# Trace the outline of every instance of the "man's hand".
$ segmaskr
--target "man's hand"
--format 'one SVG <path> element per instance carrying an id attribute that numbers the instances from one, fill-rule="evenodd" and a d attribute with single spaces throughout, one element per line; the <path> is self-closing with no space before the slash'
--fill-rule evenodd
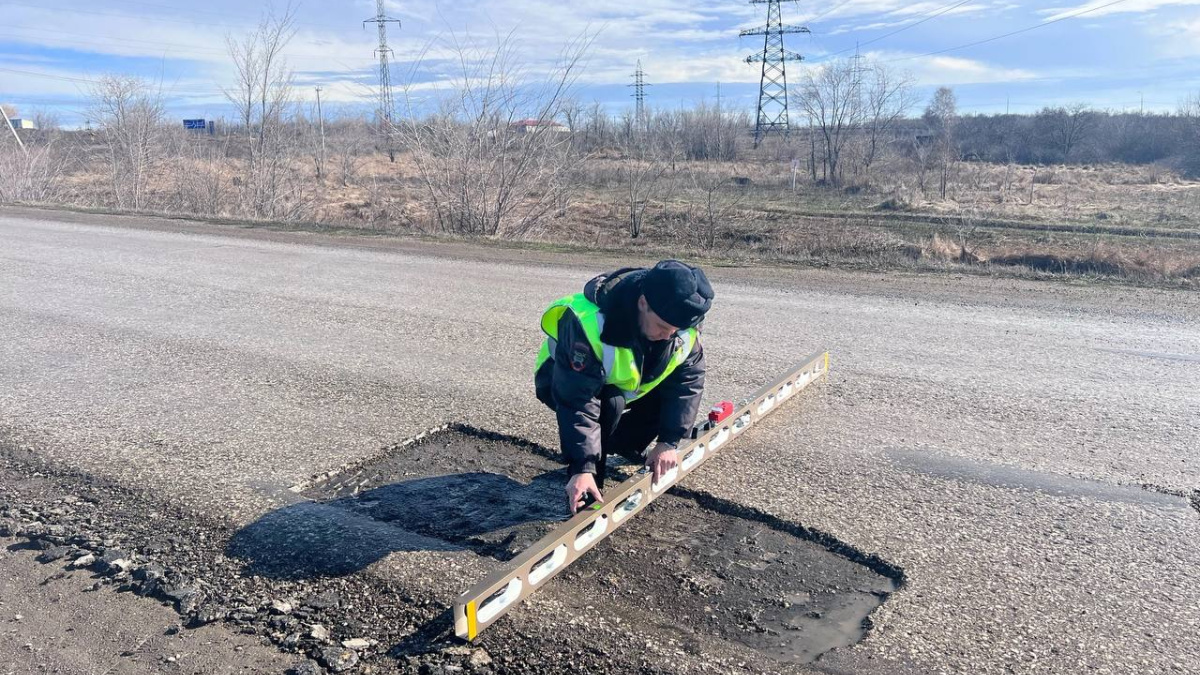
<path id="1" fill-rule="evenodd" d="M 586 495 L 591 494 L 598 503 L 603 503 L 602 494 L 596 484 L 593 474 L 589 473 L 581 473 L 571 476 L 565 487 L 570 512 L 574 515 L 582 504 Z"/>
<path id="2" fill-rule="evenodd" d="M 651 469 L 653 473 L 653 481 L 657 483 L 661 477 L 677 465 L 678 459 L 676 450 L 673 446 L 663 443 L 658 443 L 646 456 L 645 465 Z"/>

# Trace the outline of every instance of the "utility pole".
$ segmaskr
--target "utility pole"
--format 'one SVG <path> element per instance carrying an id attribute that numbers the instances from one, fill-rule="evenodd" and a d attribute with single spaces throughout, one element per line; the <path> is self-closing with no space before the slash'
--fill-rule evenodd
<path id="1" fill-rule="evenodd" d="M 322 87 L 318 86 L 315 88 L 318 113 L 321 154 L 320 168 L 318 172 L 318 178 L 322 179 L 325 171 L 326 154 L 325 133 L 321 100 L 321 95 Z"/>
<path id="2" fill-rule="evenodd" d="M 27 155 L 28 152 L 15 128 L 7 115 L 6 111 L 3 110 L 3 106 L 0 106 L 0 116 L 3 116 L 6 123 L 21 150 Z"/>
<path id="3" fill-rule="evenodd" d="M 718 80 L 716 87 L 716 115 L 717 119 L 716 138 L 716 146 L 717 150 L 716 157 L 718 160 L 723 158 L 722 132 L 723 122 L 722 105 L 721 84 Z"/>
<path id="4" fill-rule="evenodd" d="M 388 46 L 386 29 L 387 23 L 395 23 L 399 28 L 401 21 L 386 16 L 384 4 L 384 0 L 377 0 L 377 14 L 375 18 L 363 21 L 364 27 L 368 23 L 376 23 L 378 32 L 379 44 L 374 53 L 379 57 L 379 97 L 378 120 L 387 142 L 389 158 L 395 162 L 394 151 L 391 143 L 394 114 L 394 102 L 390 74 L 389 56 L 394 53 Z"/>
<path id="5" fill-rule="evenodd" d="M 815 184 L 817 180 L 816 165 L 815 139 L 814 122 L 813 117 L 810 113 L 808 116 L 808 137 L 810 141 L 810 153 L 809 164 L 811 179 Z"/>
<path id="6" fill-rule="evenodd" d="M 650 85 L 646 84 L 644 80 L 644 73 L 640 59 L 637 62 L 637 67 L 634 76 L 634 83 L 626 86 L 634 87 L 634 92 L 632 95 L 635 99 L 635 115 L 636 123 L 643 132 L 648 131 L 648 121 L 645 110 L 645 87 Z"/>
<path id="7" fill-rule="evenodd" d="M 762 52 L 750 55 L 744 60 L 748 64 L 761 63 L 760 91 L 755 132 L 755 147 L 759 146 L 763 137 L 775 128 L 787 135 L 789 130 L 787 85 L 786 80 L 786 62 L 803 60 L 801 54 L 784 49 L 784 34 L 811 33 L 807 27 L 786 25 L 782 23 L 780 2 L 793 0 L 749 0 L 750 4 L 767 4 L 767 21 L 764 26 L 740 31 L 739 37 L 763 35 L 764 40 Z"/>

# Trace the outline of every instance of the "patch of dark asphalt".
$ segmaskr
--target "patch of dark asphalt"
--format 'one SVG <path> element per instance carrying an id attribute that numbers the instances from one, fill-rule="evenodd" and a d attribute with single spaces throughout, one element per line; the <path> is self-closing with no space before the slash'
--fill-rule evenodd
<path id="1" fill-rule="evenodd" d="M 288 505 L 241 529 L 184 511 L 159 498 L 46 464 L 31 450 L 0 441 L 0 535 L 21 536 L 52 565 L 87 565 L 96 575 L 95 589 L 134 593 L 175 606 L 188 626 L 215 624 L 271 641 L 283 651 L 304 654 L 334 670 L 350 660 L 378 671 L 439 673 L 458 668 L 487 673 L 553 673 L 579 669 L 612 672 L 668 672 L 679 667 L 648 660 L 636 646 L 648 639 L 677 640 L 687 652 L 733 656 L 748 648 L 782 663 L 811 661 L 828 650 L 857 642 L 870 627 L 869 615 L 904 581 L 901 570 L 819 532 L 707 495 L 677 488 L 567 571 L 544 595 L 584 620 L 575 639 L 554 623 L 502 622 L 490 628 L 477 646 L 460 645 L 453 637 L 449 600 L 428 589 L 404 587 L 365 571 L 370 564 L 395 551 L 470 551 L 504 560 L 514 555 L 566 516 L 558 511 L 564 477 L 551 450 L 520 439 L 457 425 L 310 485 L 304 496 L 321 499 Z M 584 615 L 603 616 L 606 626 L 593 631 Z M 363 639 L 348 650 L 342 641 Z"/>
<path id="2" fill-rule="evenodd" d="M 690 640 L 708 644 L 714 637 L 748 646 L 774 659 L 807 663 L 832 649 L 857 643 L 869 627 L 869 616 L 903 581 L 903 571 L 875 557 L 866 555 L 830 536 L 706 494 L 675 488 L 566 572 L 559 583 L 579 589 L 595 612 L 646 634 L 681 632 Z M 312 485 L 304 495 L 340 509 L 505 560 L 526 549 L 566 516 L 561 503 L 566 474 L 550 448 L 458 424 L 399 452 Z M 304 551 L 288 550 L 278 557 L 287 560 L 308 559 Z M 245 548 L 260 553 L 276 547 L 260 540 Z"/>
<path id="3" fill-rule="evenodd" d="M 1148 491 L 1140 487 L 1106 483 L 1056 474 L 1018 468 L 1004 465 L 895 448 L 886 452 L 887 457 L 896 468 L 925 475 L 1008 489 L 1037 492 L 1062 497 L 1087 497 L 1105 501 L 1178 507 L 1186 504 L 1186 495 L 1159 491 Z"/>
<path id="4" fill-rule="evenodd" d="M 668 494 L 653 502 L 639 518 L 632 519 L 619 535 L 608 538 L 563 574 L 561 583 L 589 588 L 589 602 L 602 616 L 620 618 L 623 624 L 641 628 L 647 635 L 682 633 L 684 643 L 709 644 L 715 638 L 746 645 L 776 660 L 808 664 L 832 649 L 853 645 L 863 638 L 870 626 L 869 616 L 898 586 L 890 579 L 789 533 L 704 507 L 699 502 Z"/>
<path id="5" fill-rule="evenodd" d="M 358 463 L 342 472 L 312 484 L 301 494 L 326 508 L 340 509 L 365 520 L 386 523 L 404 531 L 450 543 L 502 560 L 510 560 L 568 515 L 563 507 L 562 486 L 567 479 L 561 465 L 550 458 L 558 453 L 525 440 L 457 424 L 421 436 L 417 442 L 399 446 L 367 463 Z M 270 549 L 256 542 L 245 548 L 255 550 Z"/>
<path id="6" fill-rule="evenodd" d="M 1141 488 L 1150 492 L 1177 497 L 1186 501 L 1195 510 L 1200 514 L 1200 489 L 1176 489 L 1149 483 L 1142 483 Z"/>

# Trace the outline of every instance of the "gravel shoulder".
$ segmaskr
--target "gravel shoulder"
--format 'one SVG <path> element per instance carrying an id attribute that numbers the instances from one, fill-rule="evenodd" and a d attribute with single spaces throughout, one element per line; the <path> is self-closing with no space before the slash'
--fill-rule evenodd
<path id="1" fill-rule="evenodd" d="M 103 673 L 121 675 L 150 672 L 207 675 L 281 672 L 301 659 L 280 653 L 274 645 L 215 626 L 185 631 L 175 610 L 130 594 L 105 593 L 102 597 L 92 590 L 95 575 L 87 570 L 65 570 L 63 565 L 37 563 L 33 552 L 22 548 L 24 541 L 0 537 L 0 664 L 0 671 L 14 675 L 49 673 Z"/>

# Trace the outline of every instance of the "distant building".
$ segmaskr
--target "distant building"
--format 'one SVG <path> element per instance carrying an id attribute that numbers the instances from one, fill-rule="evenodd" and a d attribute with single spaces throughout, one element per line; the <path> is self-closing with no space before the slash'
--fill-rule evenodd
<path id="1" fill-rule="evenodd" d="M 32 119 L 11 118 L 11 122 L 14 128 L 26 130 L 34 130 L 38 128 Z"/>
<path id="2" fill-rule="evenodd" d="M 569 133 L 570 129 L 566 126 L 552 120 L 525 119 L 509 124 L 509 130 L 515 133 L 526 134 L 541 131 L 548 131 L 554 133 Z"/>

